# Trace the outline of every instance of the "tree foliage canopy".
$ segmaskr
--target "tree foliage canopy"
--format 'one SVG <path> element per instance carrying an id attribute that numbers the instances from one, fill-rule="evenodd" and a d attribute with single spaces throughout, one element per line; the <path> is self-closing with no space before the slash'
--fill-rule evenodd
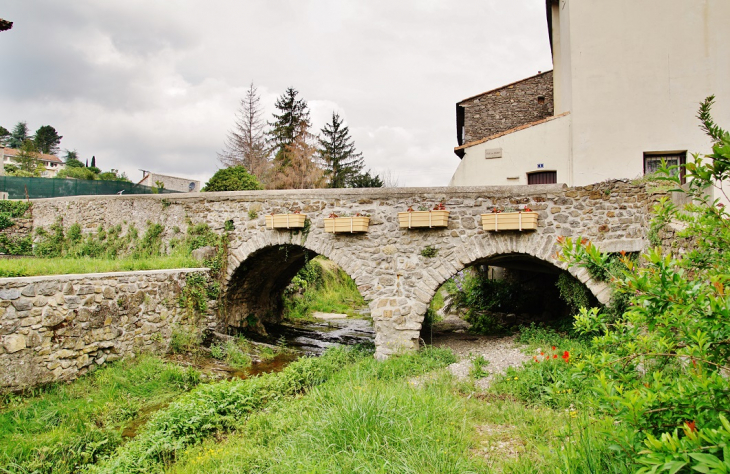
<path id="1" fill-rule="evenodd" d="M 54 127 L 47 125 L 43 125 L 35 132 L 34 140 L 39 151 L 46 154 L 57 154 L 59 151 L 59 146 L 60 142 L 63 137 L 58 134 Z"/>
<path id="2" fill-rule="evenodd" d="M 355 188 L 371 188 L 382 187 L 384 186 L 384 182 L 379 175 L 371 175 L 370 170 L 369 170 L 364 173 L 360 173 L 354 176 L 348 183 L 348 187 Z"/>
<path id="3" fill-rule="evenodd" d="M 354 143 L 349 133 L 349 129 L 337 113 L 333 112 L 331 121 L 324 126 L 321 131 L 322 135 L 318 138 L 319 146 L 318 152 L 324 166 L 324 173 L 328 180 L 328 188 L 345 188 L 364 167 L 364 161 L 361 153 L 357 153 Z"/>
<path id="4" fill-rule="evenodd" d="M 268 124 L 272 127 L 268 134 L 270 143 L 275 151 L 275 160 L 281 164 L 286 165 L 286 149 L 298 139 L 304 137 L 306 139 L 309 133 L 310 121 L 310 117 L 307 102 L 303 99 L 298 97 L 298 91 L 290 86 L 276 101 L 275 106 L 279 113 L 273 113 L 274 122 Z"/>
<path id="5" fill-rule="evenodd" d="M 18 122 L 13 129 L 9 136 L 6 140 L 6 145 L 10 148 L 20 149 L 25 141 L 29 139 L 27 123 L 25 122 Z"/>
<path id="6" fill-rule="evenodd" d="M 217 171 L 205 185 L 202 190 L 204 192 L 229 191 L 252 190 L 258 190 L 263 188 L 255 176 L 251 175 L 243 166 L 231 166 L 233 167 L 223 168 Z"/>

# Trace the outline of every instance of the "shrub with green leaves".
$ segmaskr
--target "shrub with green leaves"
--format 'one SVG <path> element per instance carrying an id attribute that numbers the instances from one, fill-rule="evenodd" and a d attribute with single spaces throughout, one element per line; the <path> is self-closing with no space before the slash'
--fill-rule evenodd
<path id="1" fill-rule="evenodd" d="M 725 472 L 721 466 L 728 461 L 728 452 L 693 442 L 694 429 L 707 433 L 728 428 L 717 414 L 730 413 L 730 363 L 730 251 L 730 216 L 718 199 L 713 200 L 707 193 L 708 188 L 722 192 L 721 183 L 730 179 L 730 134 L 713 123 L 710 111 L 714 98 L 710 97 L 702 104 L 699 115 L 703 128 L 713 140 L 713 154 L 705 156 L 695 155 L 693 162 L 686 165 L 687 189 L 691 203 L 681 209 L 664 199 L 657 205 L 656 212 L 663 222 L 680 221 L 686 225 L 678 237 L 690 239 L 695 245 L 685 253 L 674 256 L 656 248 L 646 252 L 638 263 L 625 256 L 620 257 L 621 271 L 607 271 L 607 257 L 586 241 L 567 239 L 563 246 L 563 256 L 569 264 L 592 268 L 599 267 L 612 276 L 611 283 L 614 293 L 628 302 L 627 310 L 615 320 L 600 311 L 585 312 L 579 319 L 579 327 L 586 332 L 601 330 L 593 342 L 595 354 L 588 354 L 578 368 L 591 379 L 600 409 L 614 416 L 625 430 L 622 448 L 634 454 L 643 449 L 642 463 L 652 466 L 645 472 Z M 681 191 L 680 175 L 665 167 L 661 179 L 674 185 Z M 676 432 L 677 428 L 688 426 L 693 429 Z"/>

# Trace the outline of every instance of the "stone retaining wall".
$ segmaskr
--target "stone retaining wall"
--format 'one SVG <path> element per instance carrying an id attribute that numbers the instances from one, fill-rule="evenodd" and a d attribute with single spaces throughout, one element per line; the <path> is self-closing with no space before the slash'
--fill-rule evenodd
<path id="1" fill-rule="evenodd" d="M 32 234 L 33 226 L 33 218 L 12 218 L 12 220 L 15 224 L 12 226 L 5 229 L 0 230 L 0 234 L 3 234 L 12 239 L 24 238 Z"/>
<path id="2" fill-rule="evenodd" d="M 74 379 L 94 367 L 140 351 L 146 351 L 162 354 L 169 348 L 172 325 L 181 324 L 202 328 L 216 323 L 211 313 L 198 317 L 191 317 L 188 311 L 179 307 L 178 298 L 185 286 L 186 276 L 190 273 L 207 273 L 208 269 L 177 269 L 131 272 L 86 274 L 0 279 L 0 389 L 13 390 L 42 383 Z"/>

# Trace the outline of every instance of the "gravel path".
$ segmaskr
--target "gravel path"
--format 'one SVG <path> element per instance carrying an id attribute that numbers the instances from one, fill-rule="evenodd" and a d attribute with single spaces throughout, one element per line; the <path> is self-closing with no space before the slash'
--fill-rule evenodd
<path id="1" fill-rule="evenodd" d="M 480 355 L 490 363 L 482 368 L 490 376 L 476 380 L 475 384 L 478 389 L 485 390 L 489 385 L 496 374 L 501 374 L 509 367 L 521 365 L 525 361 L 529 360 L 529 356 L 523 354 L 513 336 L 505 337 L 489 337 L 463 333 L 463 328 L 459 328 L 454 332 L 441 332 L 441 328 L 452 331 L 456 325 L 465 324 L 455 316 L 450 316 L 445 320 L 435 325 L 432 340 L 432 346 L 450 348 L 459 357 L 458 361 L 447 368 L 459 379 L 465 379 L 470 377 L 470 371 L 473 366 L 473 360 Z"/>

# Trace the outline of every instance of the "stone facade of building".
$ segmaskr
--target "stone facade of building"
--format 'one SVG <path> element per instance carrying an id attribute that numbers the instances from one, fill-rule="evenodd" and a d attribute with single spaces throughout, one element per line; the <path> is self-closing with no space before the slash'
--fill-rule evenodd
<path id="1" fill-rule="evenodd" d="M 144 351 L 164 354 L 169 347 L 171 331 L 174 325 L 196 326 L 199 330 L 215 323 L 212 309 L 208 315 L 194 315 L 179 306 L 178 298 L 185 285 L 187 275 L 192 272 L 207 272 L 206 268 L 78 275 L 64 275 L 0 279 L 0 389 L 16 389 L 39 384 L 73 379 L 87 372 L 91 367 Z"/>
<path id="2" fill-rule="evenodd" d="M 382 356 L 417 347 L 423 316 L 438 286 L 467 266 L 518 256 L 558 268 L 565 268 L 565 264 L 556 258 L 557 237 L 586 237 L 608 251 L 639 251 L 645 248 L 650 210 L 657 197 L 647 193 L 645 187 L 621 180 L 574 188 L 558 185 L 444 188 L 396 188 L 257 191 L 200 194 L 74 197 L 34 201 L 34 226 L 48 227 L 62 215 L 65 227 L 78 221 L 87 232 L 95 232 L 98 226 L 133 225 L 143 231 L 150 222 L 164 225 L 167 239 L 175 237 L 177 228 L 184 233 L 190 223 L 207 223 L 218 233 L 230 228 L 229 256 L 223 289 L 225 296 L 222 323 L 243 327 L 278 314 L 281 292 L 307 260 L 318 254 L 331 259 L 354 279 L 362 296 L 368 301 L 376 330 L 377 356 Z M 539 213 L 538 230 L 529 232 L 491 232 L 482 230 L 480 213 L 489 213 L 494 208 L 520 208 L 526 205 Z M 450 212 L 448 228 L 407 229 L 399 227 L 397 213 L 423 205 L 431 208 L 442 201 Z M 324 232 L 324 219 L 332 213 L 341 215 L 361 213 L 371 216 L 368 233 L 334 234 Z M 302 231 L 266 229 L 265 215 L 297 211 L 306 214 L 310 224 Z M 585 270 L 573 268 L 568 270 L 588 286 L 602 303 L 611 296 L 606 286 L 592 280 Z M 439 250 L 432 259 L 420 255 L 426 246 Z"/>
<path id="3" fill-rule="evenodd" d="M 464 100 L 457 104 L 457 123 L 463 125 L 463 131 L 457 131 L 460 135 L 459 145 L 477 141 L 523 125 L 550 117 L 554 115 L 553 98 L 553 71 L 549 71 Z M 459 120 L 459 114 L 463 114 L 463 118 Z"/>

